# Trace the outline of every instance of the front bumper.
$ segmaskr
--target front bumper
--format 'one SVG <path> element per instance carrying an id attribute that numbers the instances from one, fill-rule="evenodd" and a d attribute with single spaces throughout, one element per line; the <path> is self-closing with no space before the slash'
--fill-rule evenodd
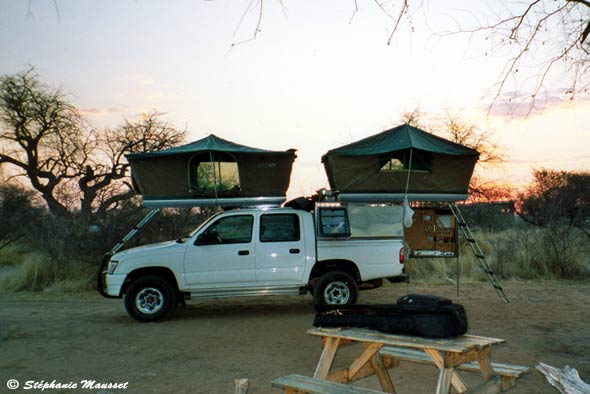
<path id="1" fill-rule="evenodd" d="M 106 255 L 103 259 L 97 277 L 97 289 L 99 293 L 103 296 L 107 298 L 121 298 L 121 288 L 126 278 L 126 274 L 113 274 L 109 275 L 107 271 L 108 263 L 110 256 Z"/>

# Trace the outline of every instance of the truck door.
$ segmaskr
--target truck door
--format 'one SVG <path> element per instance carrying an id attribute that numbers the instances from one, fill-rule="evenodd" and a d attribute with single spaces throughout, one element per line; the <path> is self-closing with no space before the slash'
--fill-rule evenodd
<path id="1" fill-rule="evenodd" d="M 185 274 L 187 285 L 191 287 L 209 287 L 213 285 L 233 284 L 238 285 L 255 285 L 255 242 L 253 238 L 253 229 L 254 219 L 253 215 L 239 215 L 225 216 L 211 223 L 197 238 L 193 245 L 188 246 L 185 256 Z"/>
<path id="2" fill-rule="evenodd" d="M 259 285 L 299 284 L 302 280 L 306 261 L 306 253 L 304 237 L 301 227 L 300 217 L 295 213 L 268 213 L 260 216 L 256 257 L 256 279 Z"/>

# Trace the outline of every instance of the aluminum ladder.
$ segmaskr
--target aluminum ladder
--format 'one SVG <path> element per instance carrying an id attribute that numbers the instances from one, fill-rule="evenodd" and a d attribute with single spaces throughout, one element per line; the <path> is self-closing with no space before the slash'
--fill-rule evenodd
<path id="1" fill-rule="evenodd" d="M 160 212 L 160 208 L 156 208 L 150 210 L 142 220 L 127 233 L 110 251 L 105 254 L 111 256 L 118 252 L 124 245 L 127 242 L 132 238 L 147 224 L 151 221 L 154 216 Z"/>
<path id="2" fill-rule="evenodd" d="M 471 230 L 467 224 L 459 208 L 456 204 L 449 204 L 449 207 L 455 218 L 465 238 L 478 260 L 480 265 L 488 280 L 492 285 L 500 298 L 504 303 L 508 303 L 509 299 L 504 292 L 503 288 L 490 265 L 488 263 L 482 250 L 476 240 Z"/>
<path id="3" fill-rule="evenodd" d="M 161 210 L 157 208 L 155 209 L 151 209 L 142 220 L 119 241 L 111 250 L 104 254 L 98 271 L 97 278 L 97 289 L 102 295 L 106 297 L 111 298 L 111 296 L 106 293 L 105 290 L 104 276 L 107 272 L 108 263 L 111 257 L 121 249 L 127 241 L 128 241 L 132 238 L 148 223 L 149 223 L 156 214 Z"/>

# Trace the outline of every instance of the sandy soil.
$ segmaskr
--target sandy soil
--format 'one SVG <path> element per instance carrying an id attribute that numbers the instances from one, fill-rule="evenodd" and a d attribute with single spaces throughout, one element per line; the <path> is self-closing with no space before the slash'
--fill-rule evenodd
<path id="1" fill-rule="evenodd" d="M 249 393 L 279 393 L 269 385 L 274 378 L 292 373 L 311 375 L 321 352 L 320 340 L 305 334 L 315 317 L 310 296 L 191 301 L 168 320 L 156 323 L 137 323 L 127 316 L 121 300 L 108 300 L 96 295 L 54 297 L 21 294 L 0 296 L 0 392 L 38 392 L 42 390 L 22 390 L 26 381 L 67 383 L 94 380 L 107 383 L 128 382 L 126 390 L 49 389 L 44 393 L 233 393 L 234 379 L 249 378 Z M 388 284 L 380 289 L 362 292 L 360 303 L 387 303 L 407 293 L 427 293 L 448 296 L 466 307 L 470 321 L 469 333 L 506 339 L 507 343 L 494 348 L 493 360 L 532 366 L 542 362 L 562 368 L 565 364 L 577 368 L 585 382 L 590 380 L 590 283 L 531 283 L 509 282 L 505 284 L 511 304 L 502 304 L 487 283 L 463 285 L 457 298 L 454 286 L 430 284 Z M 437 372 L 431 366 L 402 363 L 391 374 L 399 393 L 434 393 Z M 540 373 L 534 371 L 521 379 L 511 393 L 556 393 Z M 358 350 L 350 347 L 337 355 L 337 363 L 346 364 Z M 17 379 L 22 387 L 9 391 L 6 384 L 9 379 Z M 360 385 L 378 389 L 375 377 L 363 380 Z M 480 379 L 476 374 L 465 373 L 468 382 Z"/>

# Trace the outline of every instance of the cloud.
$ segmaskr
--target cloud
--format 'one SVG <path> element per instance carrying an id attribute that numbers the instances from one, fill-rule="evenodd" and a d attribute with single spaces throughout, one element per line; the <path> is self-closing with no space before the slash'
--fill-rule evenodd
<path id="1" fill-rule="evenodd" d="M 589 160 L 590 162 L 590 155 L 579 155 L 581 156 L 576 156 L 572 158 L 572 160 L 577 161 L 582 161 Z"/>
<path id="2" fill-rule="evenodd" d="M 153 92 L 146 95 L 145 98 L 149 100 L 156 100 L 162 98 L 164 95 L 164 93 L 160 92 Z"/>
<path id="3" fill-rule="evenodd" d="M 572 157 L 562 158 L 554 158 L 550 157 L 530 159 L 523 158 L 521 159 L 513 159 L 506 161 L 505 165 L 512 167 L 533 168 L 539 169 L 544 168 L 570 170 L 578 170 L 590 168 L 590 155 L 577 155 Z"/>
<path id="4" fill-rule="evenodd" d="M 557 89 L 533 96 L 531 95 L 526 95 L 521 92 L 514 91 L 506 92 L 496 99 L 494 103 L 490 102 L 483 106 L 483 110 L 489 113 L 490 116 L 495 117 L 502 118 L 509 121 L 514 119 L 532 117 L 541 115 L 551 110 L 571 104 L 572 102 L 577 104 L 590 102 L 590 93 L 582 92 L 572 96 L 572 89 Z"/>
<path id="5" fill-rule="evenodd" d="M 113 114 L 120 113 L 125 111 L 125 108 L 116 108 L 113 107 L 104 109 L 96 108 L 83 108 L 79 109 L 79 112 L 84 115 L 93 116 L 108 116 Z"/>

